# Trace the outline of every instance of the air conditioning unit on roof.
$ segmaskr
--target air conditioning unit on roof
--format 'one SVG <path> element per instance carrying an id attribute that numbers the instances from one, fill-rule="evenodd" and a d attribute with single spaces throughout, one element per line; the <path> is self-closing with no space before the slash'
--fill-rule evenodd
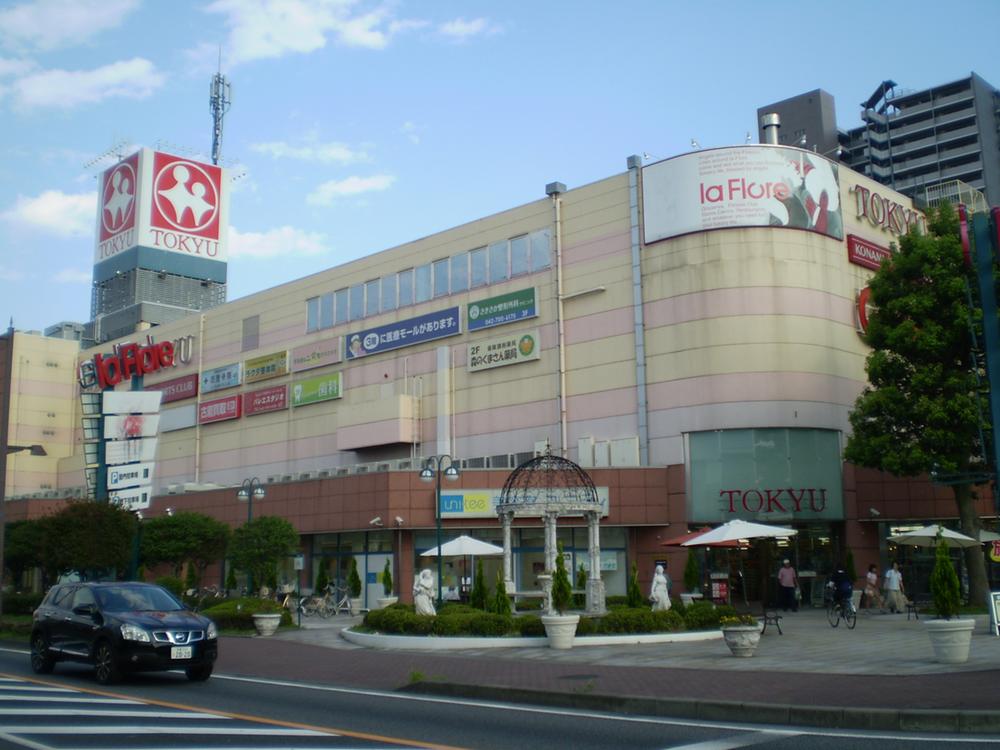
<path id="1" fill-rule="evenodd" d="M 308 472 L 303 472 L 298 475 L 298 478 L 300 481 L 313 479 L 314 475 L 312 471 L 306 471 Z"/>
<path id="2" fill-rule="evenodd" d="M 368 473 L 370 470 L 370 466 L 367 464 L 359 464 L 354 466 L 354 473 L 359 474 Z"/>
<path id="3" fill-rule="evenodd" d="M 317 472 L 318 479 L 319 478 L 327 478 L 331 476 L 331 472 L 328 470 L 321 470 Z"/>
<path id="4" fill-rule="evenodd" d="M 271 475 L 266 478 L 266 483 L 270 484 L 277 483 L 280 481 L 280 476 L 276 475 Z"/>
<path id="5" fill-rule="evenodd" d="M 380 472 L 385 472 L 390 471 L 393 467 L 390 462 L 378 462 L 375 467 L 375 471 Z"/>
<path id="6" fill-rule="evenodd" d="M 347 476 L 350 472 L 350 467 L 339 467 L 335 469 L 335 476 Z"/>

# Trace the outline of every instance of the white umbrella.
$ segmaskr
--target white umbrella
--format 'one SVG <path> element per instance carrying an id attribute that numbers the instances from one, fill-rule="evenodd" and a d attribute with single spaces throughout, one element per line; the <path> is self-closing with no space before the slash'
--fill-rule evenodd
<path id="1" fill-rule="evenodd" d="M 961 548 L 977 546 L 982 543 L 968 536 L 936 524 L 933 524 L 922 528 L 890 536 L 886 539 L 899 545 L 910 545 L 926 547 L 938 546 L 939 537 L 945 541 L 948 547 L 957 547 Z"/>
<path id="2" fill-rule="evenodd" d="M 984 529 L 979 531 L 979 539 L 981 543 L 992 542 L 1000 539 L 1000 534 L 995 533 Z"/>
<path id="3" fill-rule="evenodd" d="M 466 535 L 462 535 L 443 544 L 440 547 L 442 557 L 455 556 L 491 556 L 502 555 L 504 551 L 503 547 L 485 542 Z M 434 547 L 424 552 L 421 556 L 435 557 L 439 556 L 438 547 Z"/>
<path id="4" fill-rule="evenodd" d="M 792 536 L 798 533 L 796 529 L 774 526 L 735 519 L 683 543 L 682 546 L 701 546 L 742 539 L 759 538 L 780 538 Z"/>

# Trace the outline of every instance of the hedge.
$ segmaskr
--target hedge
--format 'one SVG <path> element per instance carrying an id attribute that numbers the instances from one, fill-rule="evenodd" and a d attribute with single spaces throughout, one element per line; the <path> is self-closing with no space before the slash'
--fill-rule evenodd
<path id="1" fill-rule="evenodd" d="M 280 626 L 292 626 L 291 612 L 273 600 L 242 597 L 225 600 L 216 605 L 203 610 L 202 614 L 212 619 L 220 629 L 233 630 L 255 630 L 252 614 L 265 613 L 282 613 Z"/>
<path id="2" fill-rule="evenodd" d="M 18 615 L 31 615 L 44 598 L 44 594 L 40 593 L 12 593 L 3 595 L 3 610 L 5 614 Z"/>

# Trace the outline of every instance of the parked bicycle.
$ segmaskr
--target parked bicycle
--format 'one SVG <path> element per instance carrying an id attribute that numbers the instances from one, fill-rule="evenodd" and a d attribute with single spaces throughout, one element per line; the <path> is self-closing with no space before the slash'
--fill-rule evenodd
<path id="1" fill-rule="evenodd" d="M 350 611 L 349 596 L 346 588 L 337 586 L 331 583 L 326 588 L 322 595 L 316 594 L 307 598 L 302 605 L 302 611 L 305 616 L 318 615 L 324 618 L 328 618 L 334 615 Z"/>

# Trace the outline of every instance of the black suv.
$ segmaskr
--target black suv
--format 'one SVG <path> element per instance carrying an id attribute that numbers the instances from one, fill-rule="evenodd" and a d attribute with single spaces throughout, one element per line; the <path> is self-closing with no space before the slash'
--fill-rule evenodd
<path id="1" fill-rule="evenodd" d="M 70 660 L 94 664 L 96 680 L 102 684 L 112 684 L 129 671 L 157 671 L 183 669 L 191 681 L 204 681 L 210 677 L 217 654 L 217 627 L 211 620 L 189 610 L 164 588 L 150 584 L 126 582 L 85 582 L 53 585 L 33 615 L 30 658 L 32 669 L 37 673 L 50 673 L 57 661 Z"/>

